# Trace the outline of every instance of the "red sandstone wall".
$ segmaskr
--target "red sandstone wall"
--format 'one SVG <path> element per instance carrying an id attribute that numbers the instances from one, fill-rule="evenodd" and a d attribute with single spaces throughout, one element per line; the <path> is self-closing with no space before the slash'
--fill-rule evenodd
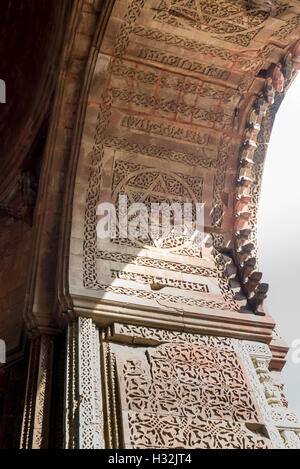
<path id="1" fill-rule="evenodd" d="M 27 276 L 30 257 L 30 252 L 32 231 L 30 227 L 21 221 L 16 222 L 11 218 L 6 217 L 1 219 L 0 241 L 0 313 L 1 317 L 0 328 L 0 337 L 6 342 L 7 352 L 13 351 L 20 346 L 23 323 L 22 318 Z"/>

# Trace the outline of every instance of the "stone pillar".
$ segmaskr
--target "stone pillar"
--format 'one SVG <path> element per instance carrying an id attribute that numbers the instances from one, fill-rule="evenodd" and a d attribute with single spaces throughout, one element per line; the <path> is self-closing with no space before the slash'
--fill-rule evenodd
<path id="1" fill-rule="evenodd" d="M 69 449 L 100 449 L 105 447 L 104 438 L 103 410 L 100 371 L 100 355 L 99 332 L 97 328 L 93 323 L 91 319 L 83 318 L 79 318 L 68 325 L 67 338 L 66 363 L 65 388 L 65 422 L 64 426 L 65 438 L 64 448 Z"/>
<path id="2" fill-rule="evenodd" d="M 53 364 L 54 336 L 44 335 L 32 340 L 30 346 L 30 353 L 27 380 L 23 419 L 20 448 L 24 449 L 48 449 L 51 401 L 52 374 Z"/>

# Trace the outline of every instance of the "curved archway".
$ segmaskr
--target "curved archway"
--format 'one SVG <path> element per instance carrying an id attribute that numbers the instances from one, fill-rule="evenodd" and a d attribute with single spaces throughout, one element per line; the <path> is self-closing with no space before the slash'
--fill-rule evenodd
<path id="1" fill-rule="evenodd" d="M 186 407 L 197 424 L 195 445 L 211 446 L 205 439 L 199 410 L 208 408 L 204 420 L 222 418 L 226 429 L 233 428 L 233 447 L 246 447 L 288 446 L 289 418 L 294 418 L 296 430 L 300 423 L 284 406 L 279 392 L 270 375 L 269 362 L 282 368 L 286 348 L 272 358 L 272 333 L 275 323 L 261 306 L 267 288 L 255 270 L 254 244 L 260 173 L 252 158 L 257 146 L 264 146 L 264 141 L 256 140 L 270 104 L 294 66 L 284 60 L 299 38 L 300 6 L 294 1 L 272 0 L 273 9 L 259 9 L 266 3 L 225 0 L 165 0 L 89 1 L 75 3 L 63 52 L 41 179 L 28 286 L 24 308 L 26 324 L 33 337 L 28 368 L 29 383 L 25 405 L 23 447 L 48 445 L 49 419 L 44 419 L 43 428 L 36 426 L 39 408 L 31 405 L 33 399 L 48 413 L 53 410 L 50 390 L 52 377 L 60 382 L 53 363 L 62 350 L 57 345 L 55 334 L 60 334 L 67 342 L 65 439 L 67 447 L 99 447 L 108 443 L 118 447 L 121 435 L 131 435 L 140 415 L 123 415 L 131 427 L 125 431 L 121 421 L 110 410 L 122 407 L 127 414 L 137 407 L 126 390 L 118 403 L 117 391 L 132 386 L 131 376 L 141 380 L 138 389 L 144 389 L 143 369 L 147 370 L 146 389 L 151 375 L 149 368 L 159 361 L 167 364 L 166 371 L 157 367 L 166 389 L 181 388 L 172 369 L 191 385 L 191 400 L 205 404 Z M 100 202 L 111 200 L 119 183 L 135 197 L 146 188 L 153 196 L 175 196 L 179 189 L 191 189 L 199 201 L 206 202 L 205 225 L 215 242 L 200 253 L 141 250 L 129 245 L 110 245 L 107 250 L 97 238 L 97 207 Z M 212 397 L 196 395 L 203 382 L 202 371 L 227 398 L 227 408 L 222 399 L 213 401 L 221 394 L 212 390 Z M 182 434 L 182 422 L 191 436 L 193 431 L 177 414 L 178 406 L 171 398 L 171 408 L 162 405 L 177 423 L 177 435 Z M 178 367 L 148 350 L 152 346 L 175 350 L 175 360 L 181 362 Z M 104 403 L 108 426 L 104 426 L 100 388 L 108 392 Z M 48 392 L 38 386 L 40 376 L 45 376 L 44 385 Z M 139 445 L 134 437 L 122 445 Z M 131 347 L 131 366 L 124 352 Z M 164 416 L 158 414 L 159 428 L 164 426 Z M 294 438 L 293 446 L 300 445 L 295 432 L 290 432 Z M 268 113 L 260 137 L 270 122 Z M 210 401 L 215 402 L 215 410 L 206 405 Z M 45 435 L 43 442 L 31 436 Z M 152 288 L 162 282 L 166 289 Z M 150 184 L 160 182 L 160 191 Z M 148 432 L 146 423 L 140 441 Z M 273 412 L 274 401 L 280 412 Z"/>
<path id="2" fill-rule="evenodd" d="M 263 176 L 258 217 L 258 254 L 260 267 L 270 283 L 270 290 L 268 298 L 268 308 L 279 326 L 279 330 L 289 345 L 299 338 L 300 324 L 298 291 L 300 275 L 300 253 L 298 247 L 300 236 L 300 217 L 299 213 L 300 193 L 299 177 L 300 171 L 299 146 L 300 85 L 300 75 L 298 75 L 290 87 L 280 107 L 276 116 L 267 153 Z M 300 405 L 297 390 L 300 386 L 299 364 L 292 361 L 293 349 L 288 354 L 283 374 L 286 379 L 286 393 L 292 406 L 300 412 Z"/>

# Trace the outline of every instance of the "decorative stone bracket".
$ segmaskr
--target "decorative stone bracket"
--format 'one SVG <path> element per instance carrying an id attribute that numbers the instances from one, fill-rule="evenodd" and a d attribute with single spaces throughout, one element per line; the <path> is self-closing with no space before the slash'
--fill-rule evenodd
<path id="1" fill-rule="evenodd" d="M 281 63 L 277 64 L 272 64 L 267 72 L 265 85 L 262 91 L 255 99 L 252 109 L 249 114 L 240 154 L 239 166 L 237 178 L 237 189 L 235 197 L 235 225 L 234 256 L 235 262 L 238 267 L 238 279 L 241 283 L 242 289 L 248 300 L 248 304 L 256 315 L 265 315 L 263 303 L 266 298 L 269 287 L 267 283 L 261 283 L 262 273 L 255 270 L 257 263 L 255 252 L 255 246 L 252 241 L 254 238 L 250 225 L 251 214 L 249 210 L 249 205 L 252 200 L 250 187 L 253 183 L 252 170 L 254 163 L 254 154 L 257 147 L 256 143 L 263 119 L 268 109 L 274 102 L 275 92 L 283 92 L 285 79 L 287 83 L 292 79 L 293 75 L 300 67 L 300 40 L 293 47 L 283 58 Z"/>

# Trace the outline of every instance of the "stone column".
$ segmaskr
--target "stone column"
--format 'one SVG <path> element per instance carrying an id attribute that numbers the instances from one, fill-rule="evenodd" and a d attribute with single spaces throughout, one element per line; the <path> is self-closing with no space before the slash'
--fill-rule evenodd
<path id="1" fill-rule="evenodd" d="M 51 401 L 51 394 L 54 344 L 54 336 L 44 335 L 31 341 L 29 362 L 27 378 L 22 430 L 20 447 L 23 449 L 44 449 L 48 448 Z"/>
<path id="2" fill-rule="evenodd" d="M 68 325 L 67 338 L 66 363 L 65 386 L 65 422 L 64 426 L 65 438 L 64 448 L 69 449 L 100 449 L 105 447 L 104 438 L 103 410 L 100 371 L 100 355 L 99 332 L 97 328 L 93 323 L 91 319 L 83 318 L 79 318 Z"/>

